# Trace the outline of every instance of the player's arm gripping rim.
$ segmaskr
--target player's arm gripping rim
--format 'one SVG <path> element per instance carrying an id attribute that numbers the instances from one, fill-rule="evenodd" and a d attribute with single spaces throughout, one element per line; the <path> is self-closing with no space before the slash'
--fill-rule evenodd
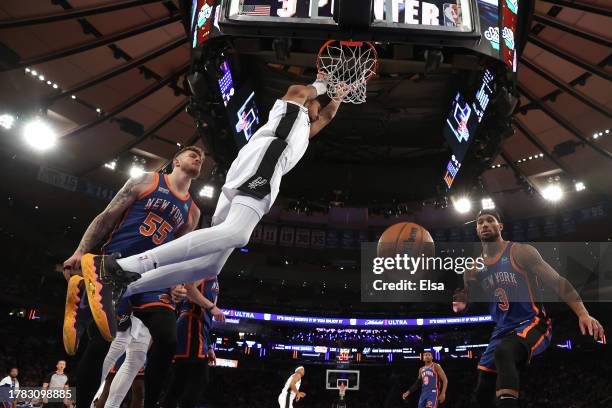
<path id="1" fill-rule="evenodd" d="M 332 100 L 319 112 L 319 119 L 312 123 L 311 122 L 309 138 L 313 138 L 315 136 L 325 127 L 332 121 L 336 114 L 340 106 L 341 102 Z"/>
<path id="2" fill-rule="evenodd" d="M 438 397 L 438 401 L 439 403 L 443 403 L 445 401 L 446 397 L 446 392 L 448 384 L 448 379 L 445 373 L 440 364 L 436 363 L 434 363 L 434 369 L 436 372 L 442 383 L 442 389 Z"/>
<path id="3" fill-rule="evenodd" d="M 288 89 L 282 100 L 294 102 L 303 105 L 307 102 L 315 99 L 322 94 L 323 89 L 326 87 L 324 74 L 318 74 L 317 79 L 314 84 L 305 86 L 303 85 L 291 85 Z M 341 102 L 339 101 L 332 100 L 326 107 L 320 110 L 318 119 L 311 123 L 309 138 L 312 138 L 320 132 L 324 127 L 328 125 L 335 116 L 340 106 Z M 336 93 L 342 97 L 342 93 L 349 90 L 341 90 Z"/>
<path id="4" fill-rule="evenodd" d="M 567 279 L 563 277 L 543 259 L 538 251 L 533 246 L 526 244 L 515 244 L 514 253 L 514 259 L 518 266 L 527 271 L 533 273 L 555 292 L 573 311 L 578 316 L 581 333 L 584 335 L 588 334 L 596 340 L 603 339 L 604 335 L 604 329 L 597 319 L 591 317 L 580 296 L 572 285 Z"/>
<path id="5" fill-rule="evenodd" d="M 417 378 L 415 381 L 408 390 L 403 393 L 402 396 L 403 399 L 407 399 L 409 395 L 419 390 L 421 386 L 421 378 L 422 380 L 421 368 L 419 368 L 419 373 Z"/>
<path id="6" fill-rule="evenodd" d="M 205 309 L 210 311 L 214 317 L 216 321 L 221 322 L 225 322 L 225 316 L 221 310 L 212 302 L 204 296 L 202 294 L 197 288 L 200 284 L 204 283 L 202 279 L 201 280 L 184 285 L 187 291 L 187 299 L 193 303 L 198 305 Z"/>
<path id="7" fill-rule="evenodd" d="M 94 247 L 100 243 L 102 239 L 108 235 L 119 220 L 122 214 L 136 201 L 139 196 L 150 188 L 155 179 L 154 174 L 150 173 L 146 173 L 138 177 L 130 178 L 102 212 L 95 217 L 88 227 L 83 236 L 78 247 L 72 256 L 63 263 L 63 272 L 66 279 L 69 280 L 71 275 L 76 273 L 79 268 L 81 257 L 86 253 L 92 251 Z"/>

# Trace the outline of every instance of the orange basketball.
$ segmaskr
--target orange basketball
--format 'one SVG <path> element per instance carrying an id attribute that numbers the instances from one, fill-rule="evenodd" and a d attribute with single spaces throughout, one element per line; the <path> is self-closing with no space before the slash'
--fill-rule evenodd
<path id="1" fill-rule="evenodd" d="M 377 253 L 378 257 L 392 257 L 398 254 L 406 254 L 410 256 L 434 256 L 435 252 L 434 242 L 432 236 L 426 229 L 419 225 L 414 223 L 403 222 L 391 226 L 386 229 L 381 236 L 378 242 Z"/>

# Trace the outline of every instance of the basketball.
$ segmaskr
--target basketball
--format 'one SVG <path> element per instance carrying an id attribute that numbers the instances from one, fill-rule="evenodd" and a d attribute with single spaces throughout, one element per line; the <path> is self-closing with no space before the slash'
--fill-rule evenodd
<path id="1" fill-rule="evenodd" d="M 435 248 L 433 239 L 430 233 L 423 227 L 415 223 L 404 222 L 392 225 L 385 230 L 379 239 L 377 249 L 377 255 L 380 257 L 391 257 L 397 254 L 406 254 L 412 256 L 418 256 L 422 254 L 426 256 L 433 256 L 435 252 Z"/>

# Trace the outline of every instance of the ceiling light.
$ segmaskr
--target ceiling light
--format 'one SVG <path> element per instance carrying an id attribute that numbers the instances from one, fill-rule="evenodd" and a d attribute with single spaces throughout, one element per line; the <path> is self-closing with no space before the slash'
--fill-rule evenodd
<path id="1" fill-rule="evenodd" d="M 31 69 L 26 67 L 25 69 L 25 73 L 26 71 L 27 73 L 31 72 Z"/>
<path id="2" fill-rule="evenodd" d="M 38 74 L 36 70 L 32 70 L 31 73 L 33 76 L 37 76 Z"/>
<path id="3" fill-rule="evenodd" d="M 490 198 L 483 198 L 481 201 L 482 209 L 486 210 L 487 209 L 493 209 L 495 208 L 495 204 L 493 200 Z"/>
<path id="4" fill-rule="evenodd" d="M 47 85 L 51 85 L 52 83 L 49 79 L 47 82 Z"/>
<path id="5" fill-rule="evenodd" d="M 24 125 L 24 137 L 27 143 L 31 145 L 35 149 L 43 151 L 49 149 L 55 145 L 57 140 L 57 134 L 48 124 L 39 119 L 35 119 Z"/>
<path id="6" fill-rule="evenodd" d="M 15 117 L 13 115 L 9 114 L 3 114 L 1 115 L 0 116 L 0 126 L 1 126 L 5 129 L 9 130 L 12 128 L 15 121 Z"/>
<path id="7" fill-rule="evenodd" d="M 144 174 L 144 168 L 136 164 L 133 164 L 130 170 L 130 177 L 132 178 L 136 178 Z"/>
<path id="8" fill-rule="evenodd" d="M 579 181 L 575 183 L 575 190 L 578 192 L 582 191 L 586 189 L 586 187 L 584 183 L 580 181 Z"/>
<path id="9" fill-rule="evenodd" d="M 45 79 L 44 75 L 39 75 L 38 78 L 40 81 L 44 81 Z"/>
<path id="10" fill-rule="evenodd" d="M 75 95 L 71 95 L 71 97 L 73 100 L 77 98 L 76 97 Z"/>
<path id="11" fill-rule="evenodd" d="M 53 87 L 54 89 L 58 89 L 59 86 L 55 83 L 54 82 Z"/>
<path id="12" fill-rule="evenodd" d="M 212 198 L 214 195 L 214 187 L 209 185 L 205 185 L 200 191 L 199 195 L 206 198 Z"/>
<path id="13" fill-rule="evenodd" d="M 104 167 L 109 169 L 111 170 L 115 170 L 117 163 L 117 161 L 115 160 L 112 161 L 104 164 Z"/>
<path id="14" fill-rule="evenodd" d="M 466 197 L 462 197 L 454 201 L 454 207 L 456 211 L 462 214 L 464 214 L 470 211 L 472 205 L 470 200 Z"/>
<path id="15" fill-rule="evenodd" d="M 100 108 L 96 108 L 96 112 L 99 113 L 101 113 L 101 109 Z"/>
<path id="16" fill-rule="evenodd" d="M 554 202 L 560 201 L 563 197 L 564 193 L 563 190 L 559 184 L 550 184 L 542 190 L 542 195 L 546 200 Z"/>

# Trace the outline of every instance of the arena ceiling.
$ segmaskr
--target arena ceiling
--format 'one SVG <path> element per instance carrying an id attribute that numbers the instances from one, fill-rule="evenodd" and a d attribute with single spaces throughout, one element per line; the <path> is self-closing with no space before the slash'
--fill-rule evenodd
<path id="1" fill-rule="evenodd" d="M 41 154 L 26 147 L 16 129 L 0 129 L 0 146 L 4 159 L 2 187 L 9 195 L 27 197 L 58 211 L 81 214 L 86 206 L 74 195 L 61 195 L 55 187 L 23 182 L 22 167 L 42 165 L 116 189 L 127 177 L 125 165 L 135 156 L 146 160 L 147 170 L 163 167 L 177 150 L 177 144 L 202 143 L 195 131 L 194 121 L 185 111 L 188 98 L 183 79 L 190 63 L 190 50 L 177 1 L 143 0 L 41 0 L 34 2 L 7 0 L 0 4 L 0 111 L 26 117 L 43 109 L 60 136 L 57 148 Z M 568 183 L 566 206 L 588 205 L 608 198 L 612 190 L 612 136 L 605 131 L 612 128 L 611 7 L 607 0 L 537 0 L 529 39 L 519 65 L 520 113 L 514 117 L 515 134 L 504 140 L 501 151 L 490 168 L 482 174 L 482 186 L 507 216 L 513 218 L 548 212 L 552 206 L 537 194 L 529 195 L 525 190 L 539 191 L 558 174 Z M 443 64 L 438 73 L 423 77 L 424 62 L 415 62 L 386 68 L 412 74 L 376 80 L 370 85 L 371 101 L 362 107 L 344 107 L 332 125 L 314 142 L 305 160 L 287 178 L 280 194 L 291 199 L 303 197 L 318 203 L 342 200 L 347 206 L 405 201 L 419 208 L 423 200 L 436 196 L 435 184 L 441 179 L 439 161 L 449 153 L 442 145 L 441 126 L 451 95 L 448 72 L 453 68 Z M 241 50 L 242 64 L 253 64 L 264 112 L 294 79 L 306 80 L 307 76 L 298 66 L 313 67 L 314 57 L 295 55 L 292 63 L 298 70 L 275 70 L 275 56 Z M 214 179 L 213 172 L 218 164 L 209 156 L 195 188 Z M 103 165 L 120 157 L 120 165 L 114 172 Z M 581 181 L 588 187 L 582 192 L 572 191 L 576 181 Z M 105 12 L 88 12 L 102 8 Z"/>

